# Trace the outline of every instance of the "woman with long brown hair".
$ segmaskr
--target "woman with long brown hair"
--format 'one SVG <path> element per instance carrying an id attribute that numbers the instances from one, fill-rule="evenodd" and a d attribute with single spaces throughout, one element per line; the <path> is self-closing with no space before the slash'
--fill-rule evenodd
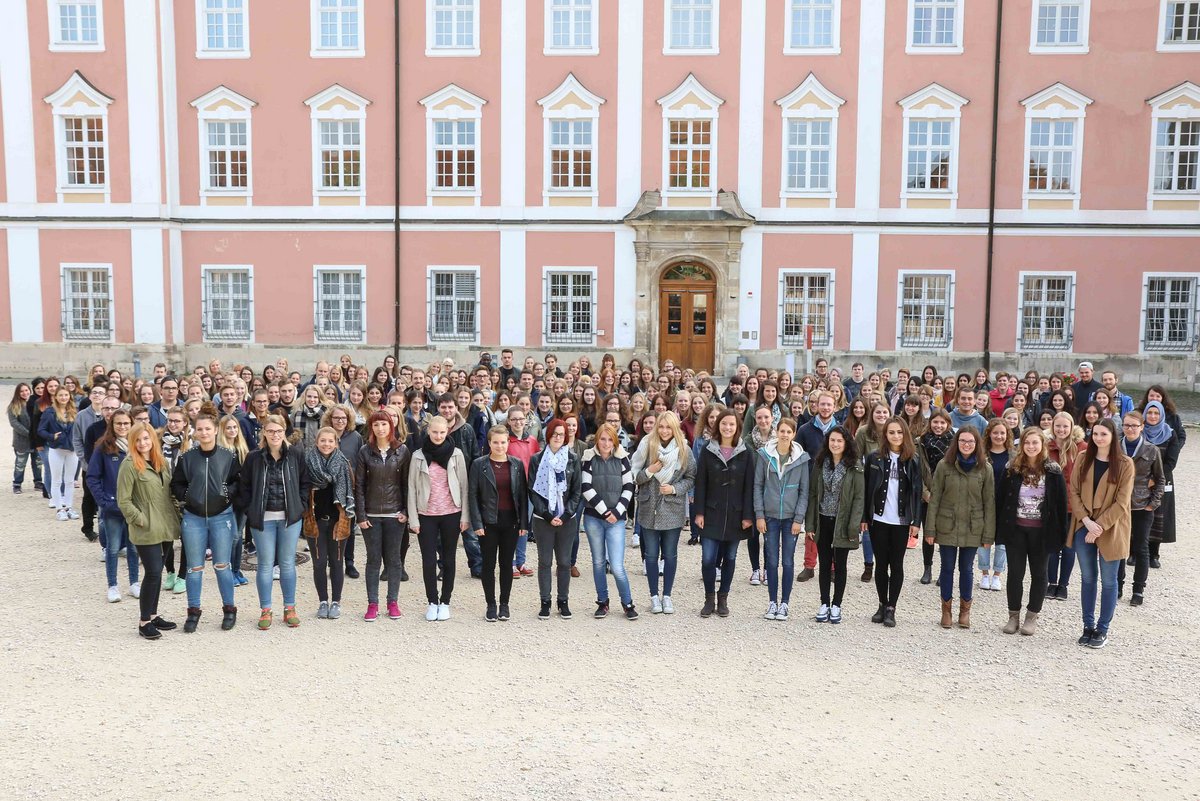
<path id="1" fill-rule="evenodd" d="M 78 462 L 72 441 L 73 426 L 76 416 L 76 406 L 67 387 L 57 386 L 51 396 L 51 403 L 43 410 L 38 425 L 38 434 L 46 449 L 47 459 L 46 470 L 50 493 L 50 506 L 57 509 L 57 520 L 79 519 L 79 515 L 72 507 L 75 470 Z M 45 391 L 50 392 L 50 380 Z"/>
<path id="2" fill-rule="evenodd" d="M 895 627 L 895 608 L 904 580 L 903 562 L 910 536 L 915 536 L 920 528 L 922 504 L 922 484 L 920 462 L 907 425 L 900 418 L 892 417 L 883 425 L 883 441 L 877 450 L 866 457 L 866 485 L 864 519 L 861 528 L 864 533 L 869 531 L 877 564 L 874 577 L 879 601 L 879 608 L 871 620 L 889 627 Z"/>

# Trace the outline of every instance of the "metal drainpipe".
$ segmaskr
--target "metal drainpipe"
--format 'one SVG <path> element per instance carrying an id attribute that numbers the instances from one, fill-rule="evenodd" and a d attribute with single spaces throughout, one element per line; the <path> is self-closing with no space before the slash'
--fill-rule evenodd
<path id="1" fill-rule="evenodd" d="M 401 293 L 400 289 L 401 273 L 400 242 L 400 204 L 401 200 L 400 187 L 401 144 L 400 123 L 400 62 L 400 0 L 394 0 L 393 18 L 394 50 L 394 68 L 393 72 L 394 90 L 394 152 L 395 156 L 394 173 L 394 210 L 393 223 L 394 245 L 394 329 L 393 356 L 398 365 L 401 333 Z"/>
<path id="2" fill-rule="evenodd" d="M 996 29 L 993 88 L 989 199 L 987 238 L 985 304 L 983 320 L 983 365 L 990 373 L 991 357 L 991 310 L 993 290 L 995 222 L 996 212 L 996 191 L 999 101 L 1003 13 L 1004 0 L 997 0 Z"/>

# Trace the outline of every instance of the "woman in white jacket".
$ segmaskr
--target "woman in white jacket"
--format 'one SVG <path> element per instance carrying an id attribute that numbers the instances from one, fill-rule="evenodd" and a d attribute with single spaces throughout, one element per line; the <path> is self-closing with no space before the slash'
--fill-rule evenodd
<path id="1" fill-rule="evenodd" d="M 406 515 L 413 533 L 417 535 L 422 557 L 423 578 L 428 602 L 426 621 L 448 620 L 450 616 L 450 602 L 454 587 L 457 549 L 460 533 L 467 530 L 469 523 L 468 486 L 468 469 L 464 455 L 448 437 L 448 423 L 443 416 L 438 415 L 431 418 L 423 445 L 413 454 L 409 469 Z M 440 554 L 442 561 L 442 588 L 439 596 L 437 582 L 437 563 Z"/>

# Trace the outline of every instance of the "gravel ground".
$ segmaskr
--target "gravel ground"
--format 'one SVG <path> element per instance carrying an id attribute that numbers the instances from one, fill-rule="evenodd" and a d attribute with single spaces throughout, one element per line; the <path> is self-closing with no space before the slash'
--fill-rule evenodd
<path id="1" fill-rule="evenodd" d="M 1108 648 L 1095 653 L 1075 646 L 1080 626 L 1077 570 L 1068 602 L 1048 601 L 1037 637 L 1004 636 L 1005 593 L 977 591 L 971 631 L 939 629 L 937 588 L 916 583 L 920 551 L 907 555 L 908 576 L 894 631 L 870 624 L 875 590 L 857 580 L 862 556 L 854 554 L 842 626 L 815 624 L 816 581 L 796 586 L 790 623 L 765 622 L 766 588 L 748 586 L 748 558 L 741 551 L 729 618 L 701 620 L 700 548 L 682 546 L 674 616 L 652 616 L 635 548 L 627 557 L 641 620 L 591 620 L 594 591 L 589 570 L 572 582 L 575 619 L 538 621 L 536 580 L 515 581 L 510 623 L 486 624 L 479 583 L 460 579 L 450 622 L 425 623 L 416 545 L 409 557 L 415 580 L 401 586 L 402 620 L 363 624 L 364 582 L 348 580 L 342 620 L 317 621 L 310 564 L 299 568 L 300 628 L 257 631 L 255 585 L 239 588 L 240 622 L 232 633 L 219 631 L 220 608 L 212 572 L 205 573 L 205 616 L 195 636 L 172 631 L 153 644 L 136 637 L 137 601 L 107 604 L 98 546 L 84 541 L 75 523 L 56 522 L 38 493 L 13 497 L 5 489 L 0 504 L 10 541 L 24 540 L 35 557 L 24 571 L 4 570 L 0 708 L 0 798 L 193 798 L 236 792 L 324 799 L 366 794 L 405 799 L 546 798 L 730 798 L 750 793 L 777 797 L 1044 798 L 1139 798 L 1194 798 L 1200 767 L 1200 725 L 1192 673 L 1197 654 L 1184 610 L 1198 608 L 1197 584 L 1184 581 L 1183 566 L 1200 555 L 1186 524 L 1179 544 L 1163 548 L 1163 569 L 1151 572 L 1145 607 L 1119 606 Z M 1178 471 L 1180 522 L 1195 519 L 1200 449 L 1187 448 Z M 166 595 L 161 614 L 182 624 L 186 596 Z M 12 468 L 10 449 L 0 456 L 0 470 Z M 585 537 L 579 564 L 590 564 Z"/>

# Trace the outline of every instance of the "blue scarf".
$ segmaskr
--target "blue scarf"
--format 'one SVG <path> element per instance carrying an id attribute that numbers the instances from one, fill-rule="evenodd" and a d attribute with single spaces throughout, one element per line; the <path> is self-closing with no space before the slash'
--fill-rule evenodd
<path id="1" fill-rule="evenodd" d="M 1166 422 L 1165 410 L 1160 401 L 1150 401 L 1146 406 L 1143 414 L 1151 408 L 1156 408 L 1160 415 L 1160 422 L 1152 427 L 1149 423 L 1144 423 L 1143 435 L 1149 443 L 1158 446 L 1169 441 L 1174 432 Z"/>
<path id="2" fill-rule="evenodd" d="M 968 458 L 963 457 L 961 453 L 960 453 L 957 458 L 960 468 L 965 472 L 970 472 L 976 467 L 977 459 L 975 454 Z"/>

